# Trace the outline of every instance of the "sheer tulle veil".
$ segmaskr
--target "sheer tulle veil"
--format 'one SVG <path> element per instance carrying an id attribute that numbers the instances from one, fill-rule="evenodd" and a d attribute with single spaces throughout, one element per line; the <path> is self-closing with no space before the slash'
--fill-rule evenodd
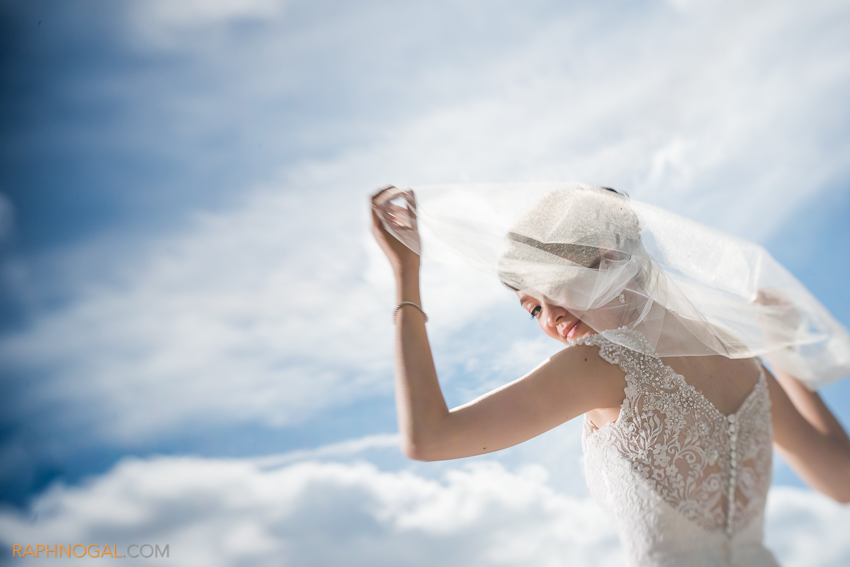
<path id="1" fill-rule="evenodd" d="M 559 184 L 470 184 L 415 187 L 415 205 L 406 192 L 394 188 L 384 197 L 406 202 L 421 235 L 421 248 L 410 232 L 386 222 L 386 228 L 415 251 L 438 260 L 463 261 L 489 272 L 509 286 L 565 307 L 614 343 L 621 334 L 610 332 L 623 327 L 640 331 L 660 356 L 701 356 L 719 354 L 733 358 L 763 357 L 773 366 L 789 372 L 814 389 L 850 374 L 850 335 L 794 276 L 758 245 L 603 188 L 574 183 Z"/>

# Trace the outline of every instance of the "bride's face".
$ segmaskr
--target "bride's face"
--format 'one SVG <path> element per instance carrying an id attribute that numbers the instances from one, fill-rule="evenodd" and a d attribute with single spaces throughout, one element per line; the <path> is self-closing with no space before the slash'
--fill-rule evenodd
<path id="1" fill-rule="evenodd" d="M 520 291 L 515 292 L 521 304 L 526 311 L 537 320 L 539 326 L 547 335 L 561 342 L 566 343 L 579 338 L 597 333 L 577 316 L 560 306 L 544 301 Z"/>

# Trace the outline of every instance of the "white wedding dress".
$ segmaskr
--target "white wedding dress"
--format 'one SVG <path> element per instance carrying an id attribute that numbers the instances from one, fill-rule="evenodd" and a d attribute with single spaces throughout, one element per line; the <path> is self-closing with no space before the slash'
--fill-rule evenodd
<path id="1" fill-rule="evenodd" d="M 597 345 L 602 358 L 624 370 L 627 384 L 618 420 L 597 428 L 585 417 L 583 439 L 587 485 L 595 498 L 613 517 L 631 565 L 640 567 L 721 566 L 776 567 L 778 563 L 762 543 L 764 509 L 771 476 L 772 436 L 768 390 L 764 371 L 752 391 L 735 414 L 726 417 L 680 375 L 663 363 L 640 333 L 623 329 L 605 333 L 618 333 L 616 345 L 600 334 L 579 339 L 574 344 Z"/>

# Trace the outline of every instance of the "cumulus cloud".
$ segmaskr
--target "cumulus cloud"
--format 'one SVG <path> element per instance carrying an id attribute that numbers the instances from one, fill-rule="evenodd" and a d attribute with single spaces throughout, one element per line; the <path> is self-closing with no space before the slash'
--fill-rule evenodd
<path id="1" fill-rule="evenodd" d="M 603 514 L 590 502 L 561 495 L 547 486 L 543 470 L 532 466 L 512 473 L 495 463 L 483 462 L 449 471 L 441 480 L 430 480 L 408 472 L 386 473 L 367 463 L 340 464 L 309 461 L 267 471 L 247 462 L 182 458 L 161 458 L 146 460 L 125 460 L 109 473 L 77 488 L 56 486 L 38 499 L 28 516 L 0 513 L 0 537 L 7 547 L 17 544 L 98 542 L 118 546 L 119 552 L 134 543 L 169 545 L 169 564 L 223 566 L 249 562 L 253 565 L 461 565 L 620 565 L 622 560 L 614 533 Z"/>
<path id="2" fill-rule="evenodd" d="M 850 521 L 850 506 L 840 505 L 820 494 L 788 487 L 774 487 L 771 491 L 767 509 L 766 536 L 767 545 L 783 560 L 783 565 L 794 566 L 823 565 L 821 566 L 837 567 L 850 564 L 850 541 L 847 537 L 846 527 Z"/>
<path id="3" fill-rule="evenodd" d="M 55 486 L 40 496 L 26 513 L 0 512 L 0 540 L 5 545 L 90 543 L 116 545 L 119 553 L 133 544 L 169 545 L 169 564 L 223 566 L 249 563 L 253 565 L 462 565 L 621 566 L 622 552 L 610 522 L 593 502 L 554 491 L 541 467 L 530 466 L 512 471 L 494 462 L 481 461 L 447 470 L 439 479 L 429 479 L 409 471 L 385 472 L 366 462 L 336 463 L 309 460 L 277 468 L 265 468 L 252 461 L 182 458 L 125 459 L 108 473 L 76 487 Z M 844 530 L 850 517 L 850 510 L 804 490 L 781 488 L 772 492 L 768 509 L 767 540 L 786 567 L 822 567 L 847 564 L 850 554 Z"/>

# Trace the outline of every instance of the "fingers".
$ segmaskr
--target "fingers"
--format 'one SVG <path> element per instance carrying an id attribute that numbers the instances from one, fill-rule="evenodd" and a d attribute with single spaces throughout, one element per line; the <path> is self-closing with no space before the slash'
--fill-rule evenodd
<path id="1" fill-rule="evenodd" d="M 394 186 L 390 185 L 380 190 L 373 195 L 371 201 L 373 205 L 380 207 L 393 200 L 398 196 L 403 195 L 407 192 Z"/>
<path id="2" fill-rule="evenodd" d="M 760 288 L 757 292 L 757 296 L 754 302 L 766 306 L 787 306 L 791 305 L 790 299 L 780 290 L 773 288 Z"/>
<path id="3" fill-rule="evenodd" d="M 416 207 L 415 195 L 412 190 L 406 190 L 402 194 L 407 203 L 410 210 L 415 211 Z"/>
<path id="4" fill-rule="evenodd" d="M 392 211 L 393 205 L 385 206 L 380 206 L 376 205 L 371 208 L 371 213 L 373 225 L 373 230 L 385 238 L 392 236 L 387 229 L 386 223 L 392 224 L 394 229 L 405 229 L 407 227 L 399 221 L 396 214 Z"/>
<path id="5" fill-rule="evenodd" d="M 393 186 L 386 186 L 371 196 L 371 209 L 373 225 L 373 234 L 393 265 L 418 265 L 418 256 L 421 250 L 415 212 L 415 199 L 412 190 L 403 190 Z"/>
<path id="6" fill-rule="evenodd" d="M 382 221 L 376 209 L 374 207 L 371 209 L 371 213 L 373 224 L 373 228 L 377 229 L 383 232 L 385 232 Z"/>
<path id="7" fill-rule="evenodd" d="M 375 192 L 371 197 L 371 210 L 373 222 L 373 227 L 385 236 L 388 234 L 383 222 L 389 217 L 386 205 L 388 201 L 387 197 L 389 192 L 396 187 L 389 185 Z"/>
<path id="8" fill-rule="evenodd" d="M 391 185 L 389 185 L 377 191 L 371 198 L 371 203 L 375 206 L 381 207 L 387 203 L 392 201 L 399 197 L 403 199 L 411 210 L 414 210 L 416 205 L 414 193 L 411 189 L 404 190 Z"/>
<path id="9" fill-rule="evenodd" d="M 405 230 L 416 230 L 415 197 L 413 191 L 400 189 L 394 186 L 388 186 L 374 193 L 371 198 L 373 213 L 377 212 L 378 218 L 398 229 Z"/>
<path id="10" fill-rule="evenodd" d="M 373 205 L 377 205 L 384 202 L 385 198 L 380 197 L 385 194 L 389 191 L 396 189 L 394 185 L 388 185 L 380 189 L 375 193 L 371 197 L 371 201 Z"/>

